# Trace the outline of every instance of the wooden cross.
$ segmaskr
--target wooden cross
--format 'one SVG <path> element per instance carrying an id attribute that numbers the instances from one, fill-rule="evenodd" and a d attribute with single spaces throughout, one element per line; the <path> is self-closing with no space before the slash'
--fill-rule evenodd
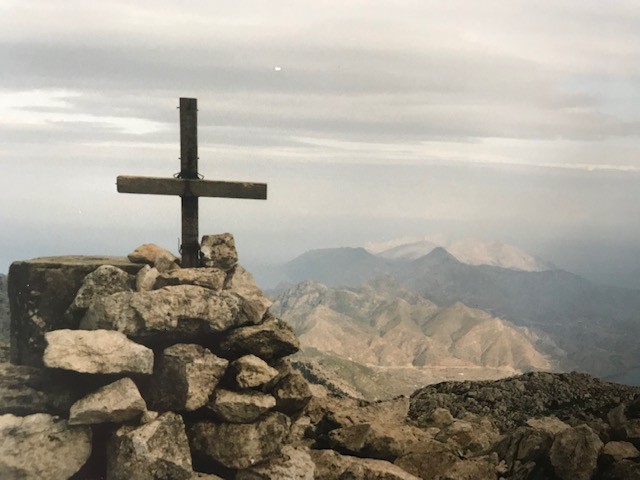
<path id="1" fill-rule="evenodd" d="M 163 195 L 176 195 L 181 197 L 182 207 L 182 240 L 181 244 L 182 262 L 183 267 L 200 267 L 199 258 L 198 211 L 198 197 L 219 197 L 253 199 L 267 199 L 267 185 L 262 183 L 229 182 L 221 181 L 207 181 L 200 179 L 198 172 L 197 117 L 197 99 L 189 98 L 180 98 L 180 113 L 181 169 L 176 178 L 141 177 L 135 176 L 117 176 L 117 190 L 121 193 L 156 194 Z"/>

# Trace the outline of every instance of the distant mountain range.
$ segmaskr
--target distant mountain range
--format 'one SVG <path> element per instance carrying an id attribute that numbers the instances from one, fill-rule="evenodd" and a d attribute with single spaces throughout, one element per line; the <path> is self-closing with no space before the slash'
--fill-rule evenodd
<path id="1" fill-rule="evenodd" d="M 439 236 L 418 238 L 412 237 L 377 243 L 368 243 L 363 247 L 369 252 L 383 258 L 401 260 L 414 260 L 428 254 L 439 246 L 443 248 L 461 262 L 471 265 L 485 265 L 496 266 L 515 270 L 530 271 L 542 271 L 556 269 L 553 265 L 545 261 L 530 255 L 516 247 L 500 241 L 486 242 L 477 239 L 469 238 L 458 240 L 448 240 Z"/>
<path id="2" fill-rule="evenodd" d="M 513 325 L 526 328 L 533 336 L 539 336 L 532 342 L 538 351 L 559 362 L 561 369 L 583 371 L 599 376 L 615 379 L 631 370 L 638 371 L 640 366 L 640 351 L 637 347 L 637 340 L 640 336 L 640 292 L 636 290 L 598 285 L 571 273 L 557 269 L 533 271 L 519 270 L 491 265 L 472 265 L 461 261 L 442 247 L 435 247 L 426 255 L 413 259 L 397 245 L 381 249 L 376 256 L 363 248 L 340 248 L 309 251 L 293 260 L 272 270 L 272 278 L 281 284 L 270 293 L 276 296 L 297 283 L 308 280 L 316 281 L 330 287 L 357 287 L 380 276 L 389 276 L 439 307 L 447 307 L 459 302 L 472 309 L 480 309 Z M 258 279 L 269 285 L 259 273 Z M 635 384 L 639 380 L 625 379 Z M 408 243 L 403 248 L 411 249 Z"/>

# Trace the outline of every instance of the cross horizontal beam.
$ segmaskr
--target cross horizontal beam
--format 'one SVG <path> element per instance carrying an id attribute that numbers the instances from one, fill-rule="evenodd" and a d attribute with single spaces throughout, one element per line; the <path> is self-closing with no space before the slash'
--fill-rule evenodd
<path id="1" fill-rule="evenodd" d="M 151 194 L 164 195 L 175 195 L 183 197 L 218 197 L 252 199 L 267 199 L 267 184 L 258 183 L 215 181 L 192 179 L 127 176 L 117 176 L 117 191 L 121 193 Z"/>

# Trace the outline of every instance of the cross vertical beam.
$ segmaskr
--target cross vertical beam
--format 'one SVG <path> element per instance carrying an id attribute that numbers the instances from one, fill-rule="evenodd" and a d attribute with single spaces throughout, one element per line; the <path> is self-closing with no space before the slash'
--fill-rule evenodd
<path id="1" fill-rule="evenodd" d="M 124 193 L 166 195 L 181 196 L 182 210 L 182 237 L 181 241 L 182 267 L 191 268 L 200 266 L 199 258 L 198 213 L 198 197 L 212 197 L 254 199 L 267 200 L 267 185 L 263 183 L 218 181 L 203 180 L 198 173 L 197 116 L 197 100 L 192 98 L 180 98 L 180 139 L 181 143 L 180 172 L 172 178 L 145 177 L 133 176 L 117 176 L 117 192 Z"/>
<path id="2" fill-rule="evenodd" d="M 180 179 L 198 180 L 198 156 L 197 133 L 197 99 L 191 98 L 180 98 L 180 130 L 181 152 L 181 164 Z M 181 197 L 182 209 L 182 240 L 181 244 L 182 260 L 182 267 L 187 268 L 199 266 L 198 206 L 198 198 L 188 188 Z"/>

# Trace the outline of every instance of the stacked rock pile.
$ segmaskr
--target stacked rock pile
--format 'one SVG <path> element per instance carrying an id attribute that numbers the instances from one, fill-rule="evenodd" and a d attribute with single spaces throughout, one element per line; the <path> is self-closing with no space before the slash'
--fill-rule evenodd
<path id="1" fill-rule="evenodd" d="M 0 478 L 95 479 L 130 479 L 261 478 L 255 469 L 271 460 L 311 462 L 310 457 L 292 447 L 280 453 L 289 440 L 292 426 L 312 396 L 307 383 L 300 374 L 291 369 L 285 357 L 297 351 L 300 344 L 288 324 L 268 314 L 271 303 L 240 264 L 231 234 L 204 236 L 201 247 L 202 267 L 181 269 L 176 256 L 152 244 L 143 245 L 128 256 L 131 263 L 140 264 L 135 275 L 114 265 L 102 265 L 85 276 L 65 314 L 68 325 L 79 326 L 44 332 L 43 369 L 16 366 L 8 375 L 18 370 L 24 385 L 13 396 L 4 394 L 3 412 L 13 412 L 0 416 Z M 32 384 L 23 380 L 32 374 Z"/>

